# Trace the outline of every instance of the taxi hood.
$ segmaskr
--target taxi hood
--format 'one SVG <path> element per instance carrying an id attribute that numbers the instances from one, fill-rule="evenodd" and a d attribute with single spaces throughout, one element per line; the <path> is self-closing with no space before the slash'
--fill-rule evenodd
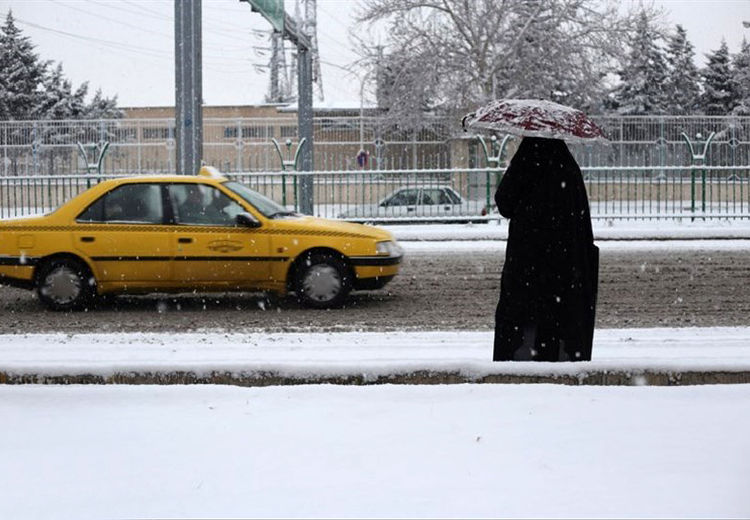
<path id="1" fill-rule="evenodd" d="M 301 228 L 317 231 L 343 233 L 349 234 L 365 238 L 369 238 L 380 241 L 390 240 L 394 240 L 392 233 L 386 230 L 373 226 L 342 221 L 326 219 L 312 216 L 303 215 L 286 218 L 279 218 L 271 220 L 276 224 L 286 227 Z"/>

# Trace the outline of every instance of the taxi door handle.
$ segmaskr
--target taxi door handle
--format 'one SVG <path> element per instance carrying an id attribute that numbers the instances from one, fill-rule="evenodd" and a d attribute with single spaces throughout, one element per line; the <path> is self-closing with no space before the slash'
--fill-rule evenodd
<path id="1" fill-rule="evenodd" d="M 80 239 L 81 242 L 88 242 L 86 243 L 94 242 L 95 240 L 95 238 L 91 236 L 84 236 L 80 237 Z"/>
<path id="2" fill-rule="evenodd" d="M 181 237 L 179 238 L 178 239 L 178 243 L 192 243 L 193 241 L 193 239 L 188 237 Z"/>

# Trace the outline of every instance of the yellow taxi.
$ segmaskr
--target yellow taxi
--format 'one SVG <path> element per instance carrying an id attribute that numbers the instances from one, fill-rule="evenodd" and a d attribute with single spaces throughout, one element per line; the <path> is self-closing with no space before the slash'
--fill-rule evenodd
<path id="1" fill-rule="evenodd" d="M 398 273 L 403 252 L 390 233 L 375 227 L 323 219 L 297 214 L 239 183 L 226 178 L 214 169 L 204 167 L 198 176 L 129 177 L 103 181 L 45 216 L 0 221 L 0 283 L 36 290 L 41 302 L 53 310 L 85 309 L 97 295 L 131 293 L 214 291 L 269 291 L 282 296 L 291 291 L 303 305 L 318 308 L 342 306 L 351 290 L 380 289 Z"/>

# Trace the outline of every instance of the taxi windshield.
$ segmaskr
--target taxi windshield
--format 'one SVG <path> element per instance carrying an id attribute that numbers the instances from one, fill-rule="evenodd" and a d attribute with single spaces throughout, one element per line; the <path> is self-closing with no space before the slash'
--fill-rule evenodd
<path id="1" fill-rule="evenodd" d="M 267 197 L 251 189 L 240 183 L 232 181 L 229 181 L 222 184 L 257 209 L 261 213 L 268 218 L 272 218 L 276 216 L 287 215 L 294 215 L 295 213 L 287 210 L 286 208 Z"/>

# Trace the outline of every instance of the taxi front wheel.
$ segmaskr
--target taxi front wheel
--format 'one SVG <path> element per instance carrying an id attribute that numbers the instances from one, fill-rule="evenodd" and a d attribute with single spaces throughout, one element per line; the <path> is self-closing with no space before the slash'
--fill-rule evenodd
<path id="1" fill-rule="evenodd" d="M 60 311 L 78 310 L 86 307 L 93 299 L 95 295 L 95 282 L 87 266 L 80 261 L 70 258 L 53 258 L 43 263 L 40 267 L 37 278 L 37 293 L 41 302 L 51 310 Z"/>
<path id="2" fill-rule="evenodd" d="M 313 253 L 305 256 L 300 262 L 295 281 L 295 290 L 298 301 L 304 305 L 315 308 L 331 308 L 341 306 L 352 289 L 353 283 L 351 271 L 341 258 L 335 255 L 327 253 Z"/>

